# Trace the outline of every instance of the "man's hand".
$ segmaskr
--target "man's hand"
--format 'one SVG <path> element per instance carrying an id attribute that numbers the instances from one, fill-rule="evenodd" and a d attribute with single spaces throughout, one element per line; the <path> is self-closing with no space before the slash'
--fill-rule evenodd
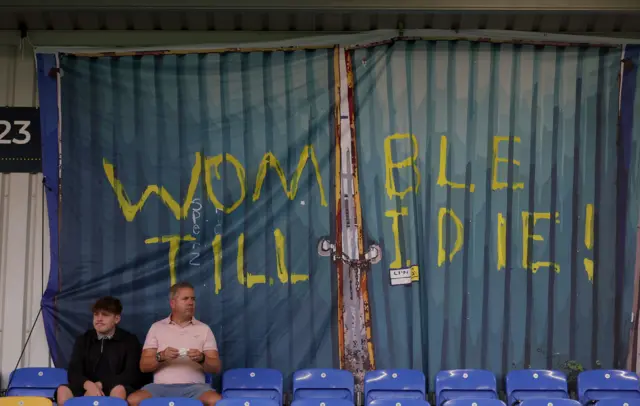
<path id="1" fill-rule="evenodd" d="M 193 361 L 201 364 L 204 360 L 205 358 L 204 353 L 196 349 L 189 349 L 187 353 L 187 356 Z"/>
<path id="2" fill-rule="evenodd" d="M 178 358 L 179 354 L 179 350 L 175 348 L 171 347 L 168 347 L 160 353 L 163 360 L 172 360 Z"/>
<path id="3" fill-rule="evenodd" d="M 98 386 L 98 384 L 90 381 L 86 381 L 83 386 L 84 386 L 86 396 L 104 396 L 104 394 L 102 391 L 101 386 L 103 385 Z"/>

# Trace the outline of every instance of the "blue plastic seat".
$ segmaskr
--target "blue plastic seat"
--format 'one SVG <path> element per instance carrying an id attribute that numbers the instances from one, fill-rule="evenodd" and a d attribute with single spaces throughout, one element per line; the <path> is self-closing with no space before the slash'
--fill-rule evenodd
<path id="1" fill-rule="evenodd" d="M 579 402 L 584 405 L 598 402 L 599 400 L 620 398 L 629 399 L 640 399 L 640 381 L 637 374 L 632 372 L 617 370 L 592 370 L 579 373 L 577 381 Z"/>
<path id="2" fill-rule="evenodd" d="M 66 406 L 128 406 L 128 404 L 125 400 L 118 398 L 106 396 L 98 397 L 84 396 L 82 397 L 75 397 L 68 400 L 65 403 Z"/>
<path id="3" fill-rule="evenodd" d="M 324 399 L 318 398 L 304 398 L 295 400 L 291 404 L 291 406 L 354 406 L 353 401 L 345 400 L 347 399 L 331 398 Z"/>
<path id="4" fill-rule="evenodd" d="M 575 400 L 564 398 L 533 398 L 525 400 L 520 404 L 523 406 L 582 406 L 579 402 Z"/>
<path id="5" fill-rule="evenodd" d="M 445 406 L 505 406 L 505 403 L 498 399 L 486 398 L 475 399 L 473 398 L 459 398 L 451 400 L 445 402 Z"/>
<path id="6" fill-rule="evenodd" d="M 61 385 L 68 383 L 67 374 L 66 369 L 44 367 L 44 368 L 30 367 L 17 369 L 10 374 L 7 396 L 38 396 L 53 399 L 56 389 Z"/>
<path id="7" fill-rule="evenodd" d="M 611 398 L 613 399 L 603 399 L 597 402 L 599 404 L 596 406 L 640 406 L 640 399 L 633 399 L 635 398 L 629 399 L 624 399 L 620 398 L 616 399 Z"/>
<path id="8" fill-rule="evenodd" d="M 331 398 L 344 399 L 353 402 L 354 398 L 354 378 L 351 372 L 345 370 L 333 369 L 303 369 L 295 372 L 293 376 L 293 400 L 308 398 L 312 398 L 333 399 Z"/>
<path id="9" fill-rule="evenodd" d="M 222 385 L 222 398 L 265 398 L 274 400 L 278 405 L 282 405 L 283 381 L 282 373 L 274 369 L 256 368 L 240 368 L 226 371 L 223 376 Z"/>
<path id="10" fill-rule="evenodd" d="M 418 399 L 378 399 L 371 402 L 369 406 L 431 406 L 426 400 Z"/>
<path id="11" fill-rule="evenodd" d="M 414 399 L 425 400 L 426 382 L 424 374 L 420 371 L 404 369 L 391 369 L 387 370 L 380 370 L 370 371 L 365 374 L 364 381 L 364 391 L 365 405 L 368 405 L 372 402 L 379 399 Z"/>
<path id="12" fill-rule="evenodd" d="M 484 399 L 498 399 L 496 379 L 493 373 L 485 370 L 463 369 L 459 370 L 440 371 L 436 376 L 436 406 L 441 406 L 446 402 L 450 400 L 463 398 Z"/>
<path id="13" fill-rule="evenodd" d="M 566 374 L 561 372 L 549 370 L 534 370 L 528 369 L 512 371 L 507 374 L 506 381 L 507 402 L 509 406 L 513 405 L 528 399 L 537 398 L 569 398 Z"/>
<path id="14" fill-rule="evenodd" d="M 247 398 L 233 397 L 231 398 L 224 398 L 216 403 L 216 406 L 276 406 L 276 401 L 272 399 L 255 397 L 253 398 Z"/>
<path id="15" fill-rule="evenodd" d="M 174 398 L 166 397 L 168 398 L 151 398 L 143 400 L 140 404 L 140 406 L 203 406 L 202 402 L 196 399 L 186 398 L 182 398 L 178 397 Z"/>

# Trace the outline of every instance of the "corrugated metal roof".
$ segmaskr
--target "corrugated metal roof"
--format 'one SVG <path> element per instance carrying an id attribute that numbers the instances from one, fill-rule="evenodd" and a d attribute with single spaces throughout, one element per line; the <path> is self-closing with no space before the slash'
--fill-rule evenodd
<path id="1" fill-rule="evenodd" d="M 384 0 L 257 0 L 236 0 L 232 2 L 225 0 L 104 0 L 4 0 L 0 8 L 71 9 L 179 9 L 216 10 L 318 10 L 330 11 L 339 10 L 366 10 L 439 11 L 456 10 L 460 11 L 479 10 L 513 10 L 582 11 L 627 10 L 640 8 L 640 4 L 635 0 L 530 0 L 398 0 L 394 1 Z"/>
<path id="2" fill-rule="evenodd" d="M 164 9 L 116 10 L 8 9 L 0 13 L 0 30 L 18 30 L 22 23 L 29 30 L 162 30 L 277 31 L 356 32 L 381 29 L 395 29 L 401 26 L 408 29 L 482 29 L 532 31 L 579 34 L 621 34 L 640 33 L 640 10 L 598 12 L 524 12 L 520 11 L 482 12 L 401 12 L 379 11 L 350 11 L 328 12 L 324 11 L 272 10 L 253 11 L 241 10 L 168 10 Z"/>

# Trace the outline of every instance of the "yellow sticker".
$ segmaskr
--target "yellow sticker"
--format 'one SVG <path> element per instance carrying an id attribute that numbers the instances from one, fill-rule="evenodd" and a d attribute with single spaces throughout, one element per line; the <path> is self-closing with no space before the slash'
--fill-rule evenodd
<path id="1" fill-rule="evenodd" d="M 411 271 L 411 278 L 412 282 L 419 281 L 419 269 L 418 265 L 414 265 L 410 267 Z"/>

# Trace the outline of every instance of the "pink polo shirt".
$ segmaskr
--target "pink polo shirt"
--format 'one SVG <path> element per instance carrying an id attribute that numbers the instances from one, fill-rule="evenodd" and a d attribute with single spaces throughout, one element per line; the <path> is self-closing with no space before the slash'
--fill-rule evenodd
<path id="1" fill-rule="evenodd" d="M 175 323 L 169 317 L 153 324 L 148 332 L 143 349 L 155 349 L 159 352 L 169 347 L 180 349 L 196 349 L 202 351 L 217 350 L 216 340 L 209 326 L 193 318 L 186 326 L 181 327 Z M 161 384 L 186 384 L 205 383 L 205 377 L 203 367 L 186 357 L 179 357 L 175 359 L 162 362 L 159 368 L 154 373 L 154 383 Z"/>

